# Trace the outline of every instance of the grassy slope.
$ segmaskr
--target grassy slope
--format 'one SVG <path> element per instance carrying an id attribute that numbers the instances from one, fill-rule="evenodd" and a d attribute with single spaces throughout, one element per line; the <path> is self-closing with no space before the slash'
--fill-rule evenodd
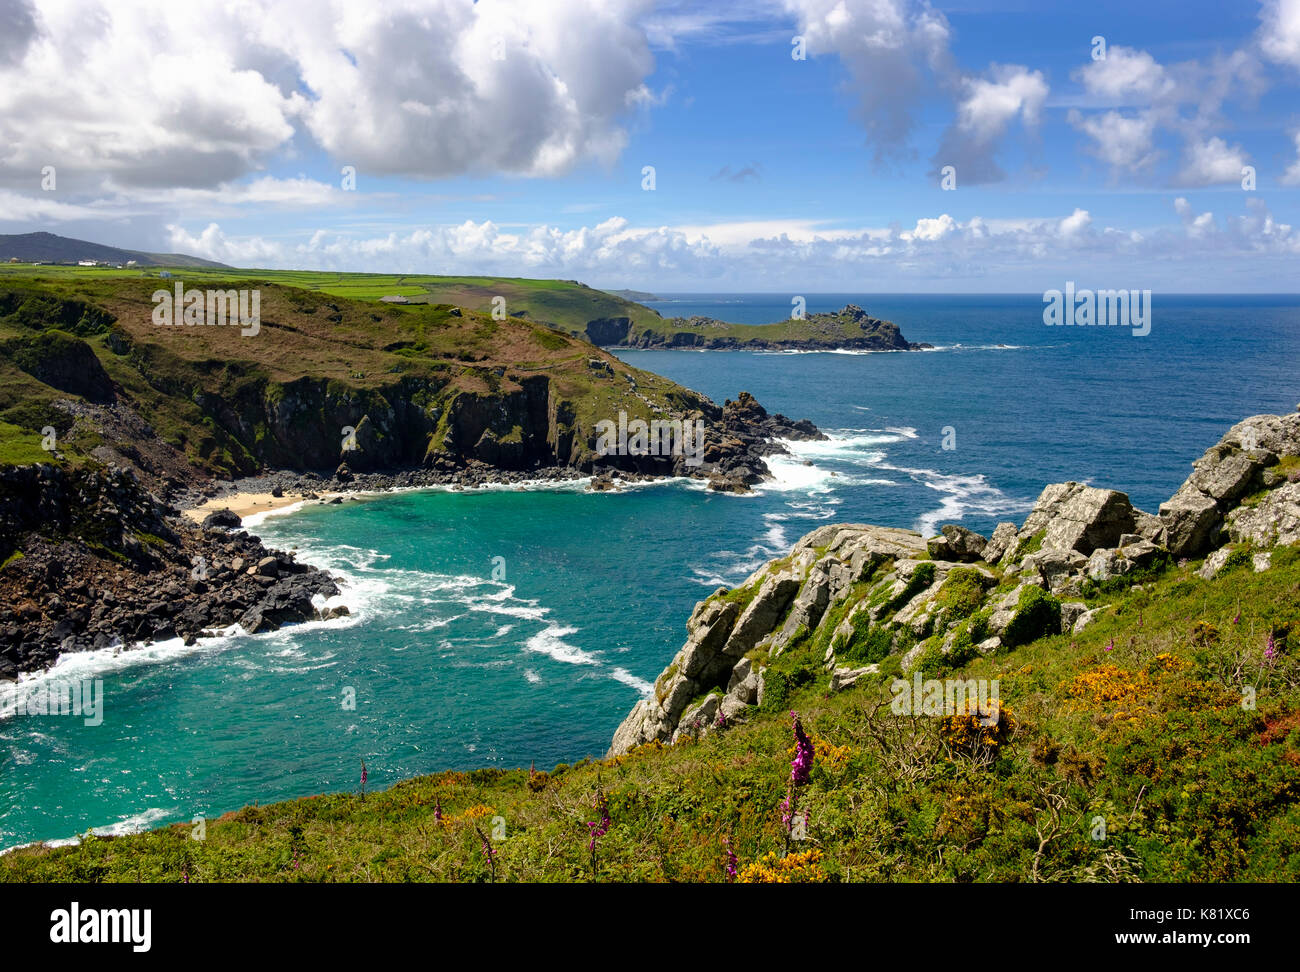
<path id="1" fill-rule="evenodd" d="M 506 839 L 493 843 L 497 880 L 725 881 L 724 837 L 731 837 L 742 875 L 751 879 L 972 881 L 1085 880 L 1201 881 L 1300 880 L 1300 549 L 1277 549 L 1272 570 L 1258 574 L 1238 565 L 1208 583 L 1191 574 L 1195 564 L 1172 568 L 1149 591 L 1135 590 L 1109 599 L 1113 609 L 1078 636 L 1054 636 L 970 664 L 967 675 L 1000 679 L 1007 732 L 986 748 L 968 748 L 959 721 L 890 715 L 884 679 L 828 697 L 816 650 L 791 650 L 777 662 L 787 673 L 816 672 L 816 679 L 740 725 L 671 747 L 647 746 L 617 760 L 589 760 L 530 779 L 527 770 L 449 773 L 409 780 L 381 793 L 328 795 L 237 811 L 207 824 L 205 841 L 188 840 L 189 824 L 118 838 L 92 837 L 77 847 L 23 849 L 0 858 L 0 880 L 291 881 L 485 880 L 493 875 L 480 840 L 500 816 Z M 797 708 L 817 747 L 812 779 L 797 800 L 810 814 L 806 842 L 794 842 L 789 859 L 779 808 L 789 778 L 792 740 L 786 708 Z M 612 825 L 591 857 L 585 823 L 600 818 L 592 806 L 598 793 L 606 793 Z M 1291 642 L 1271 660 L 1263 656 L 1266 634 L 1291 624 Z M 1258 692 L 1254 709 L 1241 705 L 1246 685 Z M 1095 840 L 1099 817 L 1105 820 L 1106 839 Z"/>
<path id="2" fill-rule="evenodd" d="M 450 389 L 511 389 L 518 378 L 545 372 L 555 380 L 558 390 L 577 404 L 577 418 L 590 428 L 597 419 L 626 410 L 630 416 L 651 417 L 649 408 L 622 376 L 633 375 L 640 395 L 661 406 L 695 397 L 669 380 L 627 366 L 589 344 L 524 319 L 494 320 L 477 312 L 457 316 L 448 305 L 389 305 L 304 291 L 296 284 L 186 272 L 186 286 L 261 289 L 262 333 L 243 338 L 236 327 L 158 326 L 151 323 L 152 293 L 169 282 L 124 273 L 83 271 L 79 274 L 0 275 L 0 295 L 11 289 L 84 302 L 113 314 L 115 323 L 81 335 L 115 383 L 160 437 L 185 451 L 193 463 L 223 474 L 249 470 L 237 444 L 215 427 L 193 400 L 197 389 L 232 400 L 248 385 L 291 382 L 304 376 L 324 378 L 351 388 L 376 388 L 408 375 L 446 380 Z M 52 401 L 78 397 L 48 385 L 18 367 L 12 353 L 0 356 L 0 461 L 31 461 L 40 445 L 40 429 L 49 424 L 59 429 L 59 448 L 73 459 L 87 454 L 100 442 L 95 432 L 81 432 Z M 0 342 L 28 340 L 41 332 L 0 314 Z M 135 346 L 131 354 L 116 354 L 110 347 L 114 330 Z M 613 368 L 613 375 L 594 372 L 586 365 L 589 358 L 602 358 Z"/>
<path id="3" fill-rule="evenodd" d="M 855 321 L 833 315 L 814 315 L 802 321 L 788 319 L 764 325 L 729 324 L 720 322 L 696 323 L 680 319 L 663 319 L 656 311 L 618 295 L 588 287 L 574 281 L 516 278 L 460 277 L 415 274 L 383 274 L 272 270 L 233 271 L 174 267 L 169 270 L 188 285 L 207 287 L 236 275 L 358 300 L 375 301 L 386 295 L 402 296 L 413 302 L 444 303 L 490 315 L 494 296 L 506 298 L 506 314 L 517 315 L 567 331 L 582 333 L 590 320 L 626 317 L 631 321 L 629 340 L 634 341 L 647 332 L 669 338 L 676 333 L 694 333 L 708 338 L 750 342 L 804 341 L 835 346 L 864 335 Z M 92 268 L 0 264 L 0 287 L 8 276 L 41 276 L 58 281 L 90 282 L 106 279 L 140 279 L 144 274 L 156 281 L 160 267 L 145 271 Z"/>
<path id="4" fill-rule="evenodd" d="M 582 331 L 590 319 L 626 316 L 639 325 L 650 325 L 661 320 L 655 311 L 612 294 L 571 281 L 517 278 L 461 277 L 414 274 L 380 274 L 313 271 L 259 270 L 229 271 L 174 267 L 171 272 L 188 285 L 209 287 L 213 282 L 241 276 L 358 300 L 376 300 L 385 295 L 400 295 L 416 302 L 449 304 L 490 315 L 496 295 L 505 297 L 507 315 L 526 314 L 529 319 L 567 330 Z M 0 264 L 0 285 L 8 275 L 25 276 L 36 274 L 53 279 L 88 283 L 100 279 L 141 279 L 142 271 L 132 270 Z M 151 268 L 147 272 L 156 282 L 158 269 Z"/>

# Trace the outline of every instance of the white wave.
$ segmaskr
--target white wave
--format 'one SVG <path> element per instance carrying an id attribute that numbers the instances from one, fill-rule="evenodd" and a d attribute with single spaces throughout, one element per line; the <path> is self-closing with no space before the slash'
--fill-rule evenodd
<path id="1" fill-rule="evenodd" d="M 941 523 L 959 520 L 971 513 L 990 516 L 1005 515 L 1022 512 L 1032 508 L 1032 501 L 1013 498 L 989 483 L 983 474 L 944 474 L 934 470 L 884 466 L 888 469 L 909 475 L 919 483 L 942 494 L 939 507 L 918 517 L 914 528 L 927 537 L 934 534 Z"/>
<path id="2" fill-rule="evenodd" d="M 296 513 L 314 501 L 308 500 L 303 500 L 280 507 L 247 515 L 241 518 L 241 528 L 250 531 L 263 524 L 268 518 Z"/>
<path id="3" fill-rule="evenodd" d="M 616 680 L 633 688 L 643 696 L 648 696 L 651 692 L 653 688 L 652 683 L 648 682 L 633 675 L 622 668 L 614 668 L 610 675 Z"/>
<path id="4" fill-rule="evenodd" d="M 988 351 L 1021 350 L 1027 349 L 1031 346 L 1001 344 L 985 345 L 966 345 L 959 343 L 945 345 L 938 345 L 920 350 L 932 352 L 949 351 Z"/>
<path id="5" fill-rule="evenodd" d="M 112 824 L 90 828 L 91 832 L 98 836 L 120 836 L 137 833 L 150 829 L 157 823 L 174 815 L 176 811 L 157 808 L 152 808 L 127 817 Z M 79 845 L 82 840 L 81 834 L 70 837 L 41 841 L 7 847 L 0 851 L 0 855 L 25 847 L 40 845 L 53 848 L 58 847 Z"/>
<path id="6" fill-rule="evenodd" d="M 593 665 L 599 664 L 598 659 L 593 655 L 564 641 L 565 636 L 578 632 L 577 628 L 551 623 L 547 628 L 529 638 L 524 645 L 525 650 L 546 655 L 554 660 L 570 664 Z"/>

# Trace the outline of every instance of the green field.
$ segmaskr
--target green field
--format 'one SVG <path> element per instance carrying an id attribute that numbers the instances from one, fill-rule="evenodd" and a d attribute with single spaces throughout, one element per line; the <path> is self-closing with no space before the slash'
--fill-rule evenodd
<path id="1" fill-rule="evenodd" d="M 414 303 L 448 304 L 491 315 L 494 297 L 505 297 L 505 313 L 569 331 L 583 331 L 588 321 L 600 318 L 628 317 L 635 324 L 650 326 L 662 322 L 658 314 L 644 306 L 572 281 L 520 278 L 464 277 L 412 274 L 381 274 L 286 270 L 224 270 L 182 267 L 133 269 L 21 264 L 0 264 L 0 282 L 10 276 L 54 282 L 89 282 L 108 279 L 161 279 L 163 271 L 187 285 L 202 286 L 233 280 L 262 281 L 357 300 L 378 300 L 385 296 L 402 296 Z"/>

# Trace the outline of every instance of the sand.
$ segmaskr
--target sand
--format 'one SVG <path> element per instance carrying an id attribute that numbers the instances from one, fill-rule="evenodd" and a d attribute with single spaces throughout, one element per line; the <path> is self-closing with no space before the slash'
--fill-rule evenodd
<path id="1" fill-rule="evenodd" d="M 241 518 L 282 508 L 304 502 L 303 497 L 295 495 L 273 496 L 269 493 L 240 492 L 210 499 L 198 506 L 183 511 L 183 515 L 198 524 L 209 514 L 220 509 L 229 509 Z M 334 494 L 319 494 L 324 499 L 329 499 Z"/>

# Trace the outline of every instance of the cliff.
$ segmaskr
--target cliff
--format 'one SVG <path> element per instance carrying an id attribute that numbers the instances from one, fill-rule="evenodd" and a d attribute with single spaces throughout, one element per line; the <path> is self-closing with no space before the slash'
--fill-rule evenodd
<path id="1" fill-rule="evenodd" d="M 47 461 L 85 460 L 131 468 L 165 495 L 205 476 L 245 476 L 270 470 L 331 471 L 342 463 L 357 472 L 427 469 L 449 474 L 471 468 L 518 471 L 560 467 L 579 473 L 622 471 L 650 475 L 689 475 L 716 480 L 723 488 L 741 488 L 767 474 L 763 458 L 774 435 L 809 435 L 781 416 L 756 415 L 764 434 L 751 437 L 713 401 L 662 377 L 627 366 L 614 356 L 523 316 L 498 318 L 447 305 L 384 305 L 254 280 L 203 281 L 210 286 L 260 292 L 261 320 L 257 335 L 243 336 L 238 328 L 196 325 L 160 326 L 152 321 L 154 279 L 86 278 L 71 284 L 10 276 L 0 288 L 0 421 L 8 443 L 28 456 L 54 433 Z M 630 422 L 704 422 L 710 452 L 705 461 L 688 463 L 681 453 L 599 449 L 599 427 L 624 417 Z"/>
<path id="2" fill-rule="evenodd" d="M 691 618 L 689 646 L 655 685 L 657 712 L 683 711 L 674 724 L 630 718 L 619 737 L 652 740 L 620 753 L 552 767 L 441 772 L 376 789 L 383 757 L 371 757 L 372 788 L 245 807 L 207 821 L 205 840 L 193 841 L 190 811 L 181 809 L 173 825 L 122 837 L 89 836 L 75 846 L 35 846 L 0 855 L 0 881 L 203 881 L 1018 882 L 1279 882 L 1300 880 L 1300 509 L 1296 497 L 1298 415 L 1248 418 L 1198 461 L 1188 481 L 1207 497 L 1238 481 L 1238 495 L 1217 504 L 1197 553 L 1168 554 L 1171 535 L 1183 537 L 1184 512 L 1144 515 L 1117 492 L 1070 483 L 1048 487 L 1023 525 L 1002 524 L 988 540 L 951 526 L 938 537 L 857 525 L 825 526 L 735 590 L 710 597 Z M 996 710 L 977 698 L 980 686 L 996 691 Z"/>
<path id="3" fill-rule="evenodd" d="M 793 319 L 762 325 L 733 324 L 706 317 L 679 318 L 635 321 L 629 317 L 600 318 L 587 322 L 584 334 L 591 342 L 600 346 L 618 346 L 648 349 L 747 350 L 818 350 L 841 349 L 884 351 L 924 350 L 932 345 L 906 341 L 896 324 L 875 318 L 858 306 L 850 304 L 835 313 L 812 313 L 801 319 Z"/>
<path id="4" fill-rule="evenodd" d="M 1208 554 L 1199 576 L 1209 579 L 1235 559 L 1267 569 L 1270 547 L 1300 544 L 1300 414 L 1254 416 L 1235 425 L 1195 463 L 1193 473 L 1156 515 L 1133 508 L 1126 494 L 1071 482 L 1046 486 L 1023 524 L 1001 523 L 989 539 L 953 524 L 931 539 L 911 531 L 862 525 L 826 525 L 800 539 L 789 555 L 764 565 L 734 590 L 722 588 L 698 604 L 687 623 L 687 641 L 655 682 L 652 696 L 637 703 L 615 733 L 608 755 L 616 756 L 642 745 L 708 732 L 719 718 L 733 722 L 774 694 L 784 699 L 792 677 L 807 678 L 809 659 L 826 671 L 832 691 L 879 673 L 934 674 L 960 667 L 974 658 L 1002 654 L 1045 635 L 1080 632 L 1098 616 L 1097 596 L 1150 582 L 1179 559 Z"/>

